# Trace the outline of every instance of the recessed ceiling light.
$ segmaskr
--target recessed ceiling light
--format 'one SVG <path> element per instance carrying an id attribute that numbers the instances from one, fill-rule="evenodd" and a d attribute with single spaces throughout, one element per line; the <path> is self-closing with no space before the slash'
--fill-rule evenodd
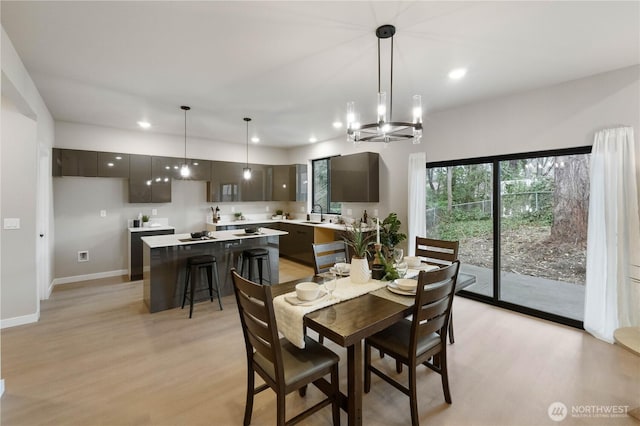
<path id="1" fill-rule="evenodd" d="M 167 170 L 170 170 L 170 166 L 165 166 L 166 171 Z"/>
<path id="2" fill-rule="evenodd" d="M 254 137 L 251 138 L 251 140 L 253 143 L 257 143 L 261 141 L 260 140 L 259 138 L 254 136 Z"/>
<path id="3" fill-rule="evenodd" d="M 193 162 L 192 165 L 196 166 L 200 163 L 197 162 Z"/>
<path id="4" fill-rule="evenodd" d="M 333 127 L 337 129 L 342 128 L 343 123 L 339 121 L 335 121 L 334 123 L 333 121 Z"/>
<path id="5" fill-rule="evenodd" d="M 448 77 L 453 80 L 457 80 L 462 78 L 466 75 L 467 69 L 465 68 L 456 68 L 458 69 L 454 69 L 449 72 Z"/>
<path id="6" fill-rule="evenodd" d="M 114 165 L 115 164 L 110 162 L 108 163 L 107 164 L 108 167 L 113 167 Z"/>
<path id="7" fill-rule="evenodd" d="M 151 126 L 151 124 L 149 122 L 145 121 L 138 121 L 137 123 L 141 128 L 146 129 L 150 128 Z"/>
<path id="8" fill-rule="evenodd" d="M 116 160 L 120 160 L 123 158 L 120 156 L 116 156 L 115 158 Z"/>
<path id="9" fill-rule="evenodd" d="M 309 140 L 310 143 L 314 143 L 317 142 L 317 138 L 315 137 L 310 137 Z"/>

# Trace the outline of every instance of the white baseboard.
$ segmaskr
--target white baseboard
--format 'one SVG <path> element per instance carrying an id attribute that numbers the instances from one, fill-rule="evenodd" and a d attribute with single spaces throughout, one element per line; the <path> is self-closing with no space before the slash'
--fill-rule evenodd
<path id="1" fill-rule="evenodd" d="M 37 322 L 39 319 L 39 312 L 35 312 L 37 313 L 22 316 L 18 317 L 4 319 L 0 320 L 0 329 L 18 326 Z"/>
<path id="2" fill-rule="evenodd" d="M 4 383 L 4 379 L 0 379 L 0 398 L 3 395 L 5 387 Z"/>
<path id="3" fill-rule="evenodd" d="M 121 270 L 116 270 L 90 274 L 73 276 L 58 278 L 54 279 L 52 285 L 54 286 L 58 285 L 83 281 L 92 280 L 111 277 L 118 276 L 127 275 L 129 270 L 123 269 Z"/>

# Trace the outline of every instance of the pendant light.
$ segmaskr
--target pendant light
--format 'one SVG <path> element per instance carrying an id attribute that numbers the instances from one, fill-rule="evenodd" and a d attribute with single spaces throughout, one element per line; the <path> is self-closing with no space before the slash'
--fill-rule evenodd
<path id="1" fill-rule="evenodd" d="M 184 123 L 185 123 L 184 138 L 184 162 L 181 167 L 180 171 L 180 175 L 184 178 L 188 178 L 190 175 L 190 170 L 188 166 L 187 159 L 186 148 L 187 150 L 187 134 L 186 130 L 187 124 L 187 112 L 191 108 L 188 106 L 183 106 L 179 107 L 184 111 L 185 118 Z"/>
<path id="2" fill-rule="evenodd" d="M 248 162 L 249 140 L 249 133 L 248 129 L 249 123 L 251 120 L 251 118 L 246 117 L 243 119 L 246 123 L 246 166 L 243 170 L 243 178 L 246 180 L 250 180 L 252 176 L 251 168 L 249 168 Z"/>

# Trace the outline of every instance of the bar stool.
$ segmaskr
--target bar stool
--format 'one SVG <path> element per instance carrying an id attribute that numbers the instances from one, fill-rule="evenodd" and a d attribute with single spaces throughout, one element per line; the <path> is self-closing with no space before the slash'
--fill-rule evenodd
<path id="1" fill-rule="evenodd" d="M 253 264 L 252 260 L 256 262 L 258 268 L 259 282 L 262 286 L 263 282 L 263 266 L 262 262 L 266 262 L 269 276 L 268 282 L 271 286 L 272 282 L 272 278 L 270 265 L 269 252 L 266 248 L 253 248 L 244 250 L 241 255 L 242 259 L 241 276 L 244 276 L 245 264 L 248 264 L 248 274 L 247 279 L 252 280 Z"/>
<path id="2" fill-rule="evenodd" d="M 215 279 L 216 292 L 220 308 L 222 310 L 219 285 L 219 279 L 216 258 L 212 255 L 199 255 L 187 258 L 187 266 L 182 305 L 183 310 L 189 289 L 190 277 L 191 275 L 192 277 L 189 295 L 190 307 L 189 318 L 193 317 L 192 316 L 194 300 L 194 295 L 196 290 L 199 273 L 202 268 L 206 268 L 208 280 L 208 287 L 210 299 L 213 303 L 212 274 Z M 198 291 L 204 290 L 206 289 L 198 289 Z"/>

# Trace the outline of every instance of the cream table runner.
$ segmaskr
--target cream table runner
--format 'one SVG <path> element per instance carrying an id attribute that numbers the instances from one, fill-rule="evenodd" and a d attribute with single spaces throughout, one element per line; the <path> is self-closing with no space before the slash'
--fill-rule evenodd
<path id="1" fill-rule="evenodd" d="M 360 296 L 385 287 L 387 283 L 377 280 L 371 280 L 364 284 L 358 284 L 352 283 L 349 277 L 338 278 L 336 287 L 331 298 L 328 297 L 322 298 L 315 304 L 303 306 L 301 305 L 293 305 L 286 301 L 284 297 L 291 296 L 295 296 L 295 291 L 278 296 L 273 301 L 278 331 L 293 344 L 300 348 L 305 348 L 303 318 L 306 314 L 325 307 Z"/>

